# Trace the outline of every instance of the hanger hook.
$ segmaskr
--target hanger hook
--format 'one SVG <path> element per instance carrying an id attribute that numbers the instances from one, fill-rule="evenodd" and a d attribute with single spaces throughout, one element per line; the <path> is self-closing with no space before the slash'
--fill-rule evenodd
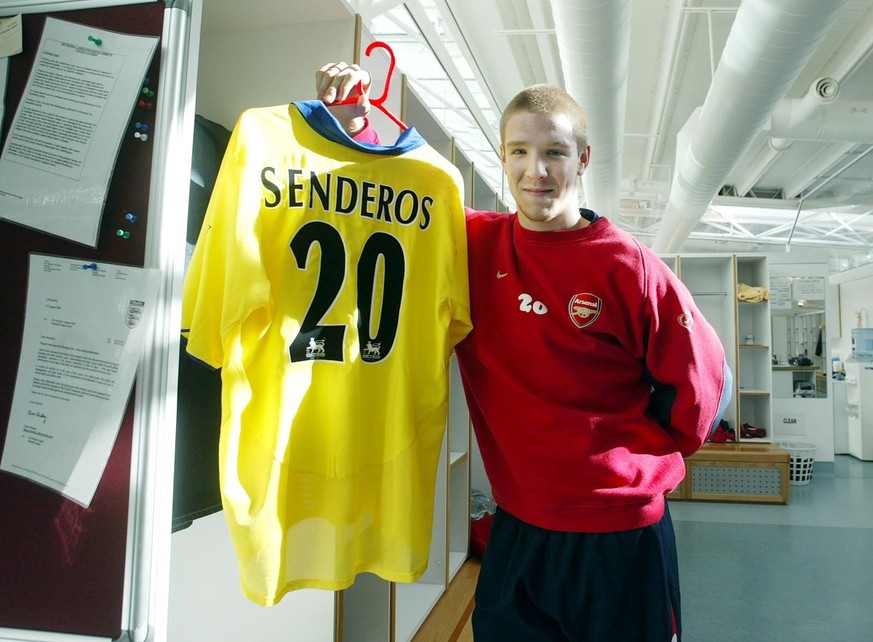
<path id="1" fill-rule="evenodd" d="M 365 51 L 365 56 L 369 57 L 375 48 L 380 48 L 385 49 L 389 57 L 389 65 L 383 91 L 381 96 L 377 98 L 370 98 L 369 102 L 381 111 L 393 122 L 405 131 L 409 128 L 383 104 L 387 99 L 396 62 L 394 53 L 390 45 L 382 41 L 374 41 L 368 45 Z M 343 100 L 332 104 L 336 105 L 349 104 L 355 103 L 360 96 L 351 96 Z M 363 94 L 366 92 L 362 81 L 358 85 L 358 93 Z"/>
<path id="2" fill-rule="evenodd" d="M 365 51 L 365 56 L 369 57 L 375 48 L 380 48 L 385 49 L 389 57 L 389 64 L 384 87 L 382 94 L 379 98 L 371 99 L 372 103 L 380 104 L 386 100 L 389 92 L 392 78 L 396 63 L 395 55 L 392 48 L 385 42 L 377 40 L 368 45 Z"/>

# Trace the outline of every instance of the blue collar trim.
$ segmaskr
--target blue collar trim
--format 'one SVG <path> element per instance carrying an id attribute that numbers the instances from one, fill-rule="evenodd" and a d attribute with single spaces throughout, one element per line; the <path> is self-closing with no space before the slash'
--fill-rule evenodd
<path id="1" fill-rule="evenodd" d="M 312 100 L 310 101 L 296 101 L 290 104 L 297 109 L 313 129 L 322 136 L 332 141 L 354 149 L 370 153 L 386 155 L 398 155 L 409 152 L 427 143 L 414 128 L 410 128 L 401 133 L 394 145 L 386 146 L 356 141 L 348 135 L 336 119 L 321 101 Z"/>

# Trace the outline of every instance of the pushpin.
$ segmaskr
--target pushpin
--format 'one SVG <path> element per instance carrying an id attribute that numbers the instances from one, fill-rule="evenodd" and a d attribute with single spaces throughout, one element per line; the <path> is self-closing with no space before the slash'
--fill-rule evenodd
<path id="1" fill-rule="evenodd" d="M 148 135 L 143 133 L 137 132 L 134 135 L 134 137 L 142 141 L 142 142 L 146 142 L 148 139 Z"/>
<path id="2" fill-rule="evenodd" d="M 125 212 L 125 219 L 130 222 L 132 223 L 136 223 L 138 219 L 136 215 L 130 212 Z"/>
<path id="3" fill-rule="evenodd" d="M 136 122 L 135 124 L 135 128 L 143 132 L 147 132 L 149 131 L 149 127 L 147 124 L 140 122 Z"/>
<path id="4" fill-rule="evenodd" d="M 116 233 L 117 235 L 118 236 L 127 239 L 130 237 L 130 233 L 126 230 L 118 229 Z"/>
<path id="5" fill-rule="evenodd" d="M 98 47 L 102 45 L 102 39 L 89 35 L 88 40 L 94 43 Z"/>

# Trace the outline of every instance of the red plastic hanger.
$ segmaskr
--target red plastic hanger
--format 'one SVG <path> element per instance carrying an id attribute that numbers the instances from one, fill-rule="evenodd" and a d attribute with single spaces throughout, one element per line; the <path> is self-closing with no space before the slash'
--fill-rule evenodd
<path id="1" fill-rule="evenodd" d="M 395 56 L 393 51 L 389 45 L 382 41 L 374 41 L 369 45 L 365 51 L 365 56 L 369 57 L 375 48 L 382 48 L 386 50 L 389 56 L 389 65 L 384 88 L 381 96 L 377 98 L 369 98 L 370 103 L 381 111 L 404 131 L 409 128 L 384 105 L 387 99 L 395 65 Z M 356 103 L 360 94 L 363 94 L 365 90 L 362 81 L 358 86 L 359 95 L 347 98 L 345 100 L 333 103 L 335 105 L 351 104 Z"/>

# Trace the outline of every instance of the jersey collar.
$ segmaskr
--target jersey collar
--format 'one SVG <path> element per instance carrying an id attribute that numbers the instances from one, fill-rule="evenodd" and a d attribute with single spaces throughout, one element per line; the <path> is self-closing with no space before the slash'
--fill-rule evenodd
<path id="1" fill-rule="evenodd" d="M 290 105 L 298 110 L 312 128 L 319 134 L 327 139 L 351 148 L 370 153 L 389 155 L 399 155 L 413 150 L 427 143 L 413 127 L 403 131 L 392 147 L 357 141 L 350 137 L 333 115 L 325 106 L 323 102 L 316 100 L 309 101 L 295 101 Z"/>

